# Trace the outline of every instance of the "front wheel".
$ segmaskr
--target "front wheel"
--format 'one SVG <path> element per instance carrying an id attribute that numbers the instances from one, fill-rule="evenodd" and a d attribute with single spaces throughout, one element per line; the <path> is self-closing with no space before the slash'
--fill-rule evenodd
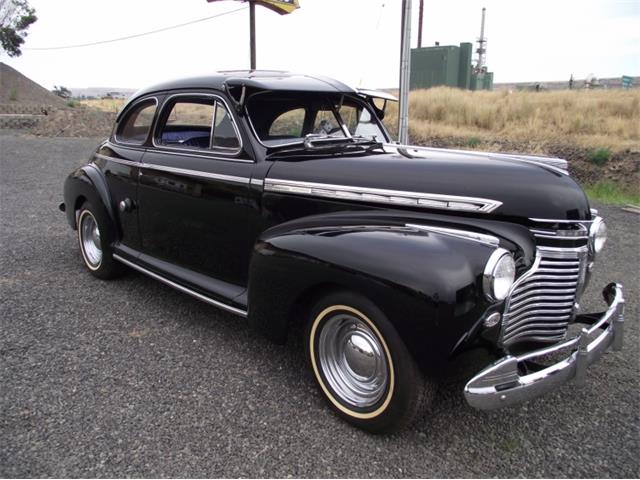
<path id="1" fill-rule="evenodd" d="M 432 392 L 396 330 L 383 313 L 374 304 L 364 297 L 347 292 L 329 295 L 318 302 L 312 310 L 306 336 L 307 344 L 306 352 L 316 380 L 329 404 L 340 416 L 356 426 L 375 433 L 394 431 L 411 422 L 417 415 Z"/>

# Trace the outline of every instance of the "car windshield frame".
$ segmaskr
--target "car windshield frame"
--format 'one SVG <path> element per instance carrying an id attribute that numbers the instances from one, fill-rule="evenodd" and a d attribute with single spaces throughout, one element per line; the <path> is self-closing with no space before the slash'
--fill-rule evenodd
<path id="1" fill-rule="evenodd" d="M 252 134 L 259 144 L 268 149 L 299 146 L 304 147 L 306 135 L 292 139 L 288 142 L 270 144 L 268 140 L 263 140 L 257 132 L 251 112 L 251 103 L 254 98 L 260 95 L 287 96 L 291 98 L 298 96 L 302 99 L 306 97 L 309 98 L 309 102 L 315 100 L 324 102 L 330 109 L 340 127 L 342 135 L 334 138 L 345 139 L 359 138 L 363 137 L 350 132 L 348 127 L 338 110 L 346 102 L 362 109 L 360 115 L 364 109 L 370 116 L 372 121 L 378 129 L 383 138 L 375 140 L 382 143 L 387 143 L 391 141 L 390 136 L 386 129 L 370 105 L 362 98 L 355 94 L 335 92 L 315 92 L 262 90 L 254 93 L 248 97 L 244 106 L 245 114 Z M 274 117 L 274 121 L 281 115 L 289 111 L 293 111 L 297 108 L 306 108 L 302 105 L 306 102 L 302 102 L 299 106 L 291 108 L 291 110 L 284 110 Z M 333 102 L 331 97 L 335 97 L 337 101 Z M 376 135 L 369 135 L 373 140 Z"/>

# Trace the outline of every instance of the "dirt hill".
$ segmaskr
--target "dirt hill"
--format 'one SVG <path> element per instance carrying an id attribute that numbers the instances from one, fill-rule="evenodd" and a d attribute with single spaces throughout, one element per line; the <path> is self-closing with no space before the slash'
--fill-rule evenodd
<path id="1" fill-rule="evenodd" d="M 34 105 L 60 107 L 65 105 L 65 101 L 31 80 L 13 68 L 1 62 L 0 63 L 0 104 Z"/>

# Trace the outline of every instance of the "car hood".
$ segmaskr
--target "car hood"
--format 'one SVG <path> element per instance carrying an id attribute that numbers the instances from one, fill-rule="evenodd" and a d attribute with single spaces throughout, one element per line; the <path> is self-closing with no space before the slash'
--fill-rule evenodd
<path id="1" fill-rule="evenodd" d="M 590 208 L 584 192 L 570 176 L 557 168 L 532 161 L 537 157 L 442 150 L 433 150 L 420 153 L 420 157 L 408 158 L 396 152 L 365 155 L 345 155 L 322 158 L 314 157 L 289 158 L 275 161 L 266 179 L 265 190 L 333 198 L 348 201 L 392 204 L 396 207 L 469 211 L 464 199 L 478 199 L 478 205 L 486 204 L 484 209 L 475 212 L 493 216 L 569 220 L 589 220 Z M 446 197 L 460 197 L 460 202 Z M 412 194 L 419 202 L 411 202 Z M 444 197 L 445 203 L 439 202 Z"/>

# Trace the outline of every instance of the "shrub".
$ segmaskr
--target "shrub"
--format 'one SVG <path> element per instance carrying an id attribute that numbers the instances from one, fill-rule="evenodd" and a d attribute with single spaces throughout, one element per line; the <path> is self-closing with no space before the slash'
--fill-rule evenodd
<path id="1" fill-rule="evenodd" d="M 481 142 L 480 138 L 473 136 L 468 139 L 467 145 L 472 148 L 474 148 L 478 146 Z"/>
<path id="2" fill-rule="evenodd" d="M 589 161 L 595 165 L 602 166 L 606 164 L 609 160 L 611 156 L 611 151 L 607 148 L 600 148 L 593 151 L 589 157 Z"/>

